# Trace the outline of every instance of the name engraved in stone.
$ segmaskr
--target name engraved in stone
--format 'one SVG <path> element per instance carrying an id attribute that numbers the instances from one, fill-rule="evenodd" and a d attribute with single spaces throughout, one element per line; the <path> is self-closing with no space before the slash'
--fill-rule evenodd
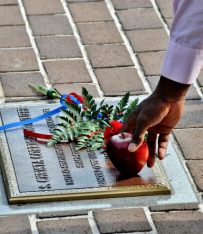
<path id="1" fill-rule="evenodd" d="M 51 189 L 51 184 L 49 183 L 49 179 L 46 167 L 42 156 L 41 151 L 36 141 L 30 138 L 25 138 L 25 141 L 26 145 L 31 161 L 33 169 L 34 174 L 37 182 L 40 183 L 47 183 L 45 184 L 41 184 L 39 185 L 39 189 Z M 31 118 L 28 108 L 18 108 L 17 111 L 20 121 L 23 121 Z M 33 125 L 31 124 L 29 124 L 25 126 L 28 129 L 34 131 Z"/>
<path id="2" fill-rule="evenodd" d="M 84 168 L 84 164 L 81 158 L 81 156 L 77 150 L 76 151 L 75 145 L 71 144 L 73 145 L 70 145 L 70 146 L 72 153 L 73 158 L 76 166 L 78 168 Z"/>
<path id="3" fill-rule="evenodd" d="M 63 175 L 64 180 L 67 186 L 68 185 L 74 185 L 74 182 L 70 172 L 69 167 L 67 162 L 61 145 L 59 144 L 55 144 L 54 147 L 58 160 L 59 164 L 60 167 Z M 50 117 L 46 119 L 46 122 L 50 132 L 52 133 L 55 126 L 55 124 L 52 118 Z M 50 111 L 49 109 L 43 109 L 43 113 L 46 113 Z"/>
<path id="4" fill-rule="evenodd" d="M 103 173 L 100 164 L 99 166 L 99 162 L 94 151 L 87 150 L 88 155 L 91 163 L 91 165 L 94 171 L 95 176 L 97 180 L 97 182 L 99 186 L 100 187 L 105 186 L 107 185 L 104 174 Z"/>

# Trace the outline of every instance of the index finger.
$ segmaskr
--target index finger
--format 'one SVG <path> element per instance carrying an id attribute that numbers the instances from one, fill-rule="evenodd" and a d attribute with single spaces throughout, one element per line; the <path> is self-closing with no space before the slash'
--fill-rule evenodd
<path id="1" fill-rule="evenodd" d="M 134 111 L 128 118 L 127 120 L 122 127 L 120 131 L 121 132 L 130 132 L 132 133 L 135 127 L 136 123 L 136 114 Z"/>

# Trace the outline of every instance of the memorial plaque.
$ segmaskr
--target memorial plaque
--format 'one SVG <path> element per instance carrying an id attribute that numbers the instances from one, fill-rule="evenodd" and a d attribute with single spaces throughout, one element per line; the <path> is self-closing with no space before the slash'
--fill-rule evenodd
<path id="1" fill-rule="evenodd" d="M 126 178 L 119 173 L 114 167 L 106 154 L 101 151 L 92 151 L 86 150 L 76 151 L 74 144 L 57 144 L 53 147 L 49 147 L 45 144 L 41 144 L 34 139 L 24 137 L 23 128 L 19 128 L 13 129 L 0 133 L 1 145 L 1 167 L 8 197 L 9 203 L 20 203 L 63 200 L 103 198 L 112 197 L 166 194 L 170 194 L 170 187 L 158 161 L 153 169 L 145 167 L 138 176 L 130 178 Z M 32 104 L 34 105 L 24 106 L 7 107 L 6 105 L 0 109 L 1 117 L 1 125 L 24 120 L 32 118 L 47 112 L 57 107 L 57 104 Z M 53 129 L 57 120 L 56 117 L 49 117 L 48 119 L 25 126 L 27 128 L 42 133 L 50 133 Z"/>

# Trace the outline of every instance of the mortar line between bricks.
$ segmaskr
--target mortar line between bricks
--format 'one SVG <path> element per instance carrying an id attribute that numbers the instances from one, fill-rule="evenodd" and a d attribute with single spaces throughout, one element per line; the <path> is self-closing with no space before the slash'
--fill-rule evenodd
<path id="1" fill-rule="evenodd" d="M 36 216 L 35 214 L 29 214 L 28 217 L 30 224 L 32 234 L 39 234 L 38 228 L 37 227 L 37 223 L 36 225 L 37 221 Z"/>
<path id="2" fill-rule="evenodd" d="M 153 230 L 149 233 L 154 234 L 158 234 L 157 230 L 153 221 L 152 216 L 151 218 L 151 213 L 148 207 L 143 207 L 145 214 L 150 225 L 152 229 Z"/>
<path id="3" fill-rule="evenodd" d="M 85 48 L 85 47 L 82 43 L 82 41 L 78 31 L 77 27 L 71 14 L 66 1 L 65 0 L 61 0 L 62 5 L 65 11 L 67 17 L 72 28 L 74 34 L 78 43 L 78 45 L 80 49 L 83 56 L 84 61 L 86 65 L 87 69 L 94 84 L 95 84 L 100 97 L 103 97 L 104 95 L 104 94 L 101 88 L 94 72 L 91 64 L 86 51 Z"/>
<path id="4" fill-rule="evenodd" d="M 126 35 L 120 22 L 119 21 L 118 17 L 116 15 L 115 10 L 114 8 L 111 0 L 105 0 L 107 7 L 108 8 L 111 15 L 118 30 L 122 38 L 127 49 L 132 60 L 134 64 L 135 69 L 136 69 L 139 76 L 141 80 L 146 91 L 150 94 L 152 91 L 147 80 L 145 75 L 144 74 L 143 69 L 139 61 L 137 56 L 134 52 Z"/>
<path id="5" fill-rule="evenodd" d="M 93 211 L 88 211 L 88 221 L 93 234 L 100 234 L 100 232 L 95 220 L 93 215 Z"/>
<path id="6" fill-rule="evenodd" d="M 40 58 L 40 54 L 35 41 L 33 34 L 32 29 L 29 23 L 28 18 L 26 14 L 25 8 L 23 4 L 22 0 L 18 0 L 19 5 L 22 16 L 25 23 L 26 30 L 28 35 L 33 49 L 37 59 L 37 64 L 38 62 L 39 69 L 44 79 L 44 81 L 47 87 L 49 88 L 51 87 L 51 83 L 46 72 L 46 71 Z"/>
<path id="7" fill-rule="evenodd" d="M 158 16 L 168 35 L 170 38 L 170 30 L 164 18 L 161 13 L 156 1 L 157 0 L 151 0 L 151 2 L 155 11 Z M 200 86 L 197 81 L 197 79 L 193 84 L 198 94 L 203 101 L 203 92 L 202 94 Z"/>

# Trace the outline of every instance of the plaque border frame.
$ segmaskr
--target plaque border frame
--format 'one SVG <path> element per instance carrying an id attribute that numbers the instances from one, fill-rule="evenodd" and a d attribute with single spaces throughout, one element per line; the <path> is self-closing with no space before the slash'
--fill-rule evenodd
<path id="1" fill-rule="evenodd" d="M 5 133 L 1 131 L 0 136 L 0 164 L 9 204 L 25 203 L 32 202 L 64 201 L 71 200 L 94 199 L 112 198 L 119 197 L 146 196 L 144 195 L 162 195 L 171 194 L 171 188 L 165 174 L 160 162 L 157 159 L 155 165 L 152 169 L 157 183 L 150 185 L 139 185 L 123 186 L 111 187 L 111 186 L 96 188 L 77 189 L 63 190 L 48 191 L 36 192 L 19 192 L 18 184 L 9 148 Z M 53 105 L 53 103 L 42 102 L 36 103 L 20 103 L 20 105 L 1 105 L 0 108 L 9 108 L 22 106 L 49 105 Z M 2 120 L 0 115 L 0 123 L 2 126 Z"/>

